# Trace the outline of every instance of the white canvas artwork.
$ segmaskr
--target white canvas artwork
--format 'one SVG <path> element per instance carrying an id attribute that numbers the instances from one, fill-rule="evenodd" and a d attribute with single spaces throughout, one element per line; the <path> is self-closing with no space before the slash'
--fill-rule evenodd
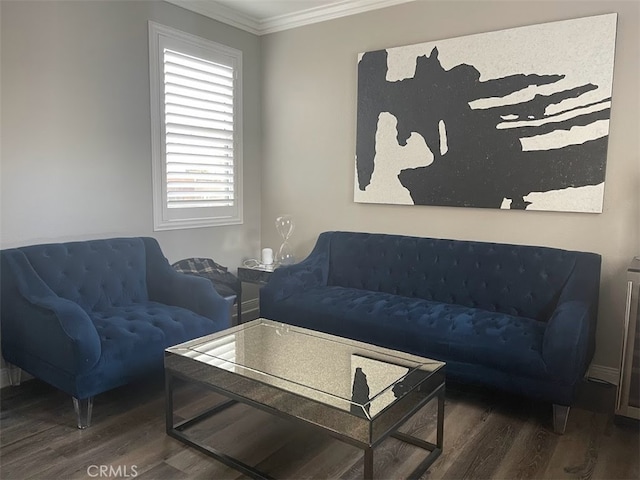
<path id="1" fill-rule="evenodd" d="M 358 103 L 354 198 L 355 202 L 602 213 L 612 90 L 617 14 L 602 15 L 517 28 L 364 53 L 358 58 Z"/>

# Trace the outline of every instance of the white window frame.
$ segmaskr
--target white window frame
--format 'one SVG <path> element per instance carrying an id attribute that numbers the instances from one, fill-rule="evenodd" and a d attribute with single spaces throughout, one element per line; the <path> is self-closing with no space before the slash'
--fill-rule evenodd
<path id="1" fill-rule="evenodd" d="M 242 125 L 242 52 L 238 50 L 153 22 L 149 22 L 149 46 L 151 137 L 154 231 L 242 224 L 243 220 L 242 191 Z M 186 54 L 231 66 L 234 72 L 233 90 L 234 106 L 233 155 L 234 177 L 234 205 L 223 207 L 205 207 L 167 208 L 167 177 L 164 84 L 164 64 L 163 59 L 164 47 Z"/>

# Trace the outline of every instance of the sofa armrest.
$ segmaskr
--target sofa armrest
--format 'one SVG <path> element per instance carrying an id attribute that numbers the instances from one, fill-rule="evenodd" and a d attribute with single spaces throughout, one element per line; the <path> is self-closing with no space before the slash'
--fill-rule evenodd
<path id="1" fill-rule="evenodd" d="M 57 368 L 75 374 L 87 372 L 98 363 L 101 354 L 101 345 L 99 336 L 87 313 L 77 304 L 69 300 L 59 297 L 46 285 L 35 271 L 24 254 L 17 249 L 2 252 L 2 335 L 3 353 L 8 361 L 19 360 L 21 353 L 37 358 Z"/>
<path id="2" fill-rule="evenodd" d="M 543 342 L 543 358 L 550 373 L 565 382 L 575 383 L 585 374 L 593 355 L 595 348 L 595 337 L 598 309 L 601 256 L 594 254 L 584 254 L 577 262 L 571 276 L 564 287 L 555 310 L 548 322 L 545 330 Z"/>
<path id="3" fill-rule="evenodd" d="M 231 310 L 228 302 L 216 292 L 211 282 L 206 278 L 180 273 L 175 270 L 164 256 L 157 241 L 152 238 L 143 238 L 145 245 L 147 264 L 147 285 L 150 300 L 165 304 L 184 308 L 212 320 L 224 328 L 231 326 Z"/>
<path id="4" fill-rule="evenodd" d="M 323 286 L 327 285 L 329 272 L 329 248 L 330 236 L 328 231 L 319 236 L 318 240 L 314 248 L 307 258 L 301 262 L 293 265 L 279 267 L 272 273 L 267 284 L 260 291 L 260 303 L 270 304 L 291 296 L 293 294 L 318 286 Z"/>
<path id="5" fill-rule="evenodd" d="M 582 302 L 565 302 L 556 309 L 545 330 L 543 342 L 543 359 L 549 371 L 552 375 L 570 383 L 574 383 L 583 375 L 588 365 L 587 354 L 589 349 L 588 340 L 590 328 L 589 307 Z"/>

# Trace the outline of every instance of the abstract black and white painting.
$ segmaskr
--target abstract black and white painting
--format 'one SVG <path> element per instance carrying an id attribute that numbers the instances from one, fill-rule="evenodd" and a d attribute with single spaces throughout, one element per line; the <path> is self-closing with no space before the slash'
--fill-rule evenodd
<path id="1" fill-rule="evenodd" d="M 617 14 L 603 15 L 537 25 L 363 53 L 358 60 L 357 128 L 354 197 L 355 202 L 583 212 L 602 213 L 611 102 Z"/>

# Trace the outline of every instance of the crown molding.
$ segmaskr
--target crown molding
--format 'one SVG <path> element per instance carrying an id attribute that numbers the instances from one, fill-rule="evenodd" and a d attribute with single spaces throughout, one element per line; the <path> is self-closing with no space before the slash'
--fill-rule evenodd
<path id="1" fill-rule="evenodd" d="M 193 0 L 164 0 L 167 2 L 197 13 L 256 35 L 261 35 L 260 22 L 254 18 L 220 4 L 213 1 Z"/>
<path id="2" fill-rule="evenodd" d="M 300 12 L 268 18 L 260 22 L 260 34 L 266 34 L 273 33 L 306 25 L 317 23 L 348 16 L 397 5 L 414 1 L 415 0 L 343 0 L 343 1 L 322 7 L 311 8 Z"/>
<path id="3" fill-rule="evenodd" d="M 295 13 L 271 17 L 260 20 L 244 14 L 214 1 L 192 0 L 165 0 L 165 1 L 208 17 L 257 35 L 263 35 L 339 18 L 378 9 L 415 1 L 416 0 L 344 0 L 325 6 L 308 9 Z"/>

